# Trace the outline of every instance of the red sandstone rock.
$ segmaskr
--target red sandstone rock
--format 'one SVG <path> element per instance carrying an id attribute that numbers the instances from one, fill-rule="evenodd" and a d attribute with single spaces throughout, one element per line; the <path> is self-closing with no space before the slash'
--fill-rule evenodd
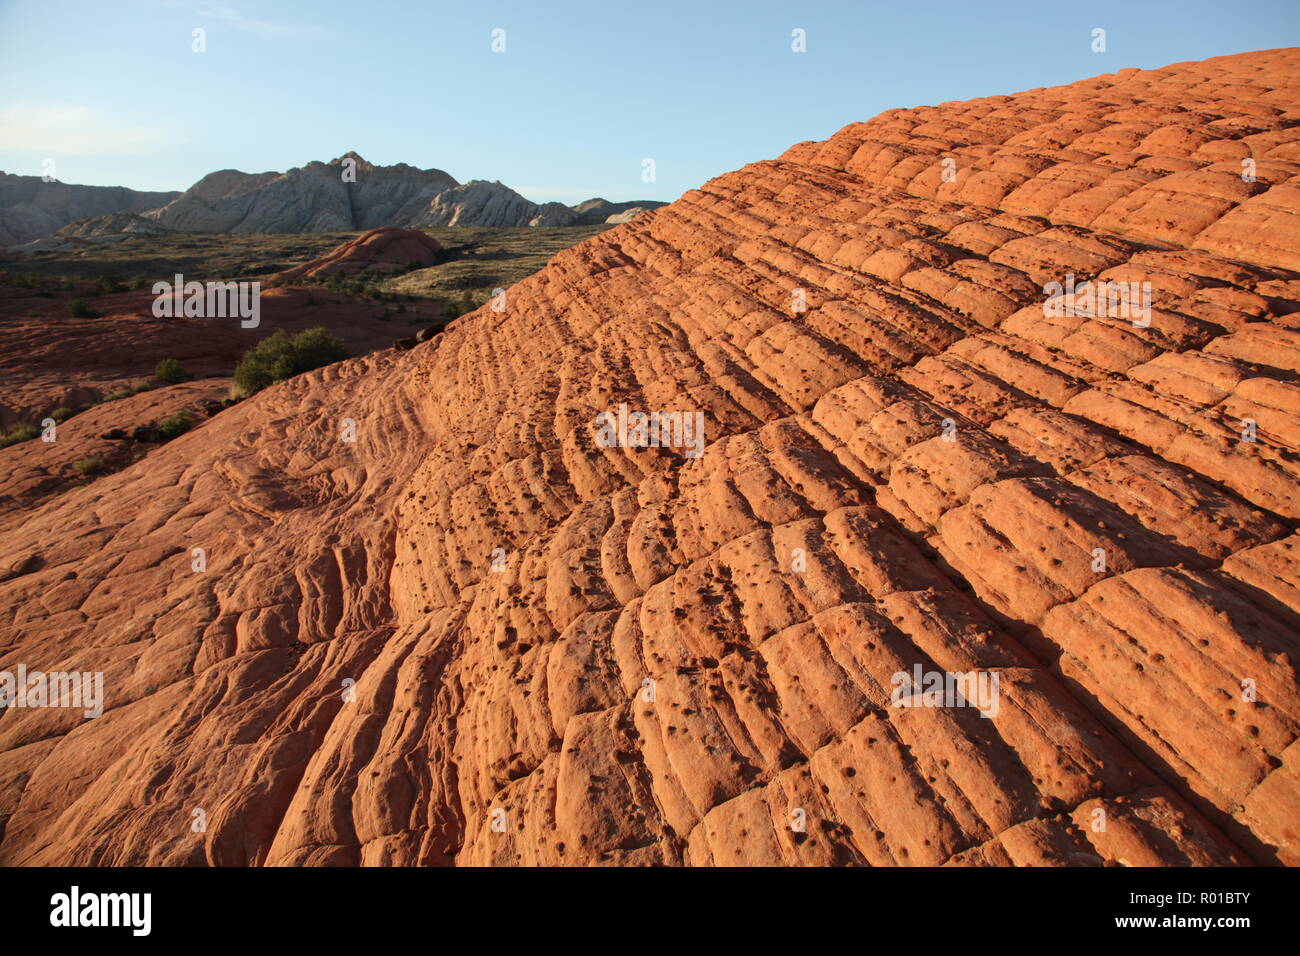
<path id="1" fill-rule="evenodd" d="M 0 449 L 0 529 L 22 521 L 31 507 L 44 498 L 87 481 L 75 473 L 75 463 L 84 459 L 101 459 L 108 468 L 123 468 L 154 449 L 131 441 L 108 439 L 103 436 L 118 428 L 130 435 L 135 427 L 154 424 L 180 412 L 189 412 L 196 424 L 205 420 L 204 402 L 219 403 L 229 396 L 230 378 L 210 378 L 153 389 L 92 406 L 48 430 L 49 442 L 43 436 Z"/>
<path id="2" fill-rule="evenodd" d="M 1297 224 L 1300 51 L 1285 49 L 1105 76 L 1064 87 L 889 113 L 714 180 L 671 205 L 558 254 L 545 270 L 509 289 L 504 314 L 484 307 L 413 350 L 371 354 L 275 385 L 135 464 L 24 513 L 0 546 L 0 665 L 103 670 L 108 709 L 95 721 L 52 708 L 0 715 L 0 863 L 1153 865 L 1300 862 L 1300 698 L 1295 667 L 1300 610 Z M 704 454 L 599 445 L 596 416 L 619 407 L 705 413 Z M 1042 285 L 1068 273 L 1153 284 L 1149 326 L 1105 314 L 1046 317 Z M 893 675 L 913 669 L 997 674 L 999 709 L 894 706 Z M 1233 180 L 1240 158 L 1257 160 L 1257 182 Z M 207 549 L 207 571 L 191 570 L 193 547 Z"/>
<path id="3" fill-rule="evenodd" d="M 371 230 L 341 245 L 326 255 L 277 274 L 272 281 L 279 281 L 309 277 L 322 278 L 335 274 L 349 274 L 361 271 L 398 272 L 412 263 L 424 267 L 434 264 L 436 253 L 443 249 L 440 244 L 426 233 L 418 230 L 395 228 L 380 228 Z"/>

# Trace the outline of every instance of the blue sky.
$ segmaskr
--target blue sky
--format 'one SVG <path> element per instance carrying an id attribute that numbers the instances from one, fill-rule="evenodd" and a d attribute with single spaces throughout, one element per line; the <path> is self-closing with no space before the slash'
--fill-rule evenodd
<path id="1" fill-rule="evenodd" d="M 38 176 L 47 157 L 63 182 L 181 190 L 212 169 L 281 170 L 355 150 L 372 162 L 442 168 L 458 179 L 498 179 L 535 201 L 671 199 L 717 175 L 890 109 L 1052 86 L 1131 66 L 1146 68 L 1250 50 L 1300 45 L 1300 4 L 1294 0 L 938 2 L 768 2 L 764 0 L 524 0 L 520 2 L 180 0 L 0 0 L 0 170 Z M 791 30 L 806 30 L 807 53 L 791 52 Z M 1107 30 L 1107 52 L 1091 52 L 1091 31 Z M 206 53 L 191 51 L 194 28 L 206 30 Z M 505 29 L 505 53 L 492 53 L 492 29 Z M 641 181 L 644 158 L 655 159 L 656 182 Z"/>

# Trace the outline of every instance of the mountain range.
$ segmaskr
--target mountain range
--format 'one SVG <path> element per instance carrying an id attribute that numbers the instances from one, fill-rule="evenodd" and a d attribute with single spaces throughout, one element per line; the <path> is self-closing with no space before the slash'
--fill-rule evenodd
<path id="1" fill-rule="evenodd" d="M 181 195 L 175 192 L 143 192 L 120 187 L 72 185 L 56 181 L 46 182 L 39 176 L 20 176 L 0 171 L 0 247 L 16 246 L 51 234 L 66 224 L 81 219 L 111 214 L 144 212 L 169 202 Z"/>
<path id="2" fill-rule="evenodd" d="M 0 173 L 0 246 L 39 249 L 77 238 L 105 241 L 167 229 L 181 232 L 276 233 L 353 231 L 389 226 L 557 227 L 627 221 L 641 211 L 664 205 L 652 200 L 618 203 L 595 198 L 573 206 L 534 203 L 500 182 L 473 180 L 462 184 L 440 169 L 421 169 L 401 163 L 390 166 L 373 165 L 352 151 L 327 163 L 317 161 L 283 172 L 247 173 L 232 169 L 209 173 L 184 192 L 141 192 L 120 187 L 83 186 L 43 181 L 41 177 Z"/>

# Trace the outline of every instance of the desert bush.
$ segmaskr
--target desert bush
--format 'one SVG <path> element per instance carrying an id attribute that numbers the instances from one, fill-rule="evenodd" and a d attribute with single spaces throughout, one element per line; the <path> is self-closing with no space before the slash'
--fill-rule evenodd
<path id="1" fill-rule="evenodd" d="M 20 275 L 12 274 L 8 272 L 0 272 L 0 283 L 9 284 L 19 287 L 31 289 L 36 288 L 38 284 L 35 274 Z"/>
<path id="2" fill-rule="evenodd" d="M 112 274 L 102 275 L 97 281 L 96 286 L 97 293 L 106 294 L 125 291 L 127 287 L 122 281 L 119 276 Z"/>
<path id="3" fill-rule="evenodd" d="M 0 447 L 5 447 L 35 438 L 41 433 L 40 428 L 33 424 L 20 422 L 10 425 L 0 433 Z"/>
<path id="4" fill-rule="evenodd" d="M 102 458 L 96 457 L 91 457 L 78 460 L 73 466 L 74 473 L 84 477 L 95 477 L 106 473 L 109 469 L 107 464 Z"/>
<path id="5" fill-rule="evenodd" d="M 155 380 L 164 385 L 172 385 L 186 381 L 191 377 L 176 358 L 165 358 L 157 363 L 154 373 Z"/>
<path id="6" fill-rule="evenodd" d="M 292 336 L 281 330 L 264 339 L 245 352 L 234 371 L 235 393 L 240 397 L 254 393 L 274 383 L 313 369 L 347 358 L 348 353 L 343 340 L 329 334 L 322 326 L 307 329 Z"/>
<path id="7" fill-rule="evenodd" d="M 444 301 L 443 306 L 448 318 L 456 318 L 475 310 L 486 303 L 489 297 L 484 294 L 480 294 L 470 290 L 464 290 L 457 296 Z"/>
<path id="8" fill-rule="evenodd" d="M 179 436 L 192 428 L 196 424 L 197 418 L 189 411 L 183 409 L 160 421 L 158 426 L 165 439 L 169 440 Z"/>
<path id="9" fill-rule="evenodd" d="M 100 313 L 90 308 L 83 298 L 74 298 L 67 303 L 65 307 L 65 312 L 68 317 L 85 318 L 95 318 L 100 317 Z"/>
<path id="10" fill-rule="evenodd" d="M 76 414 L 75 410 L 66 406 L 62 406 L 52 411 L 49 417 L 58 423 L 62 423 Z"/>

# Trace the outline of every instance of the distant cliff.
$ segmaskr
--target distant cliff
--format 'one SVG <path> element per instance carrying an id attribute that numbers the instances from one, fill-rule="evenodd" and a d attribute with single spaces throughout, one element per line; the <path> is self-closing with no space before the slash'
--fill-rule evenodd
<path id="1" fill-rule="evenodd" d="M 281 233 L 365 230 L 387 226 L 543 227 L 598 224 L 612 219 L 618 222 L 664 203 L 651 200 L 617 203 L 595 198 L 571 207 L 558 203 L 535 204 L 502 183 L 474 180 L 462 185 L 441 169 L 420 169 L 404 164 L 377 166 L 350 152 L 327 163 L 315 162 L 283 172 L 246 173 L 232 169 L 209 173 L 183 193 L 148 193 L 119 188 L 79 186 L 43 182 L 40 177 L 5 176 L 0 183 L 0 246 L 18 246 L 48 236 L 70 224 L 76 225 L 62 235 L 112 237 L 115 225 L 129 220 L 101 218 L 128 211 L 163 227 L 182 232 Z"/>

